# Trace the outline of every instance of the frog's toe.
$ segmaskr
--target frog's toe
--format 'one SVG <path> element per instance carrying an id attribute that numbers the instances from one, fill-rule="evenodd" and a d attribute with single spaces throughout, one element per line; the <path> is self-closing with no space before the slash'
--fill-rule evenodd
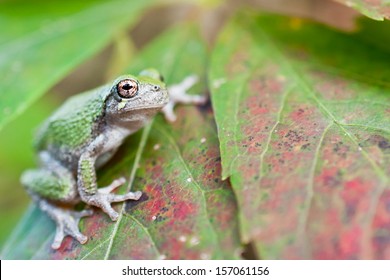
<path id="1" fill-rule="evenodd" d="M 139 191 L 135 192 L 129 192 L 125 194 L 119 194 L 107 193 L 107 187 L 99 190 L 93 195 L 82 198 L 87 204 L 95 206 L 101 208 L 104 212 L 110 216 L 111 220 L 115 221 L 119 218 L 119 214 L 112 208 L 111 203 L 122 202 L 130 199 L 133 200 L 138 200 L 143 193 Z M 122 182 L 117 182 L 120 183 Z"/>
<path id="2" fill-rule="evenodd" d="M 175 122 L 177 118 L 173 110 L 174 108 L 175 103 L 172 101 L 173 102 L 169 102 L 164 108 L 163 106 L 162 113 L 163 113 L 166 120 L 170 122 Z"/>
<path id="3" fill-rule="evenodd" d="M 120 177 L 112 182 L 109 186 L 101 188 L 99 190 L 100 193 L 104 193 L 107 194 L 111 192 L 117 188 L 123 185 L 126 181 L 124 177 Z"/>
<path id="4" fill-rule="evenodd" d="M 117 221 L 119 217 L 119 213 L 116 212 L 112 207 L 108 207 L 108 208 L 102 210 L 105 211 L 107 213 L 112 221 Z"/>
<path id="5" fill-rule="evenodd" d="M 120 202 L 122 202 L 128 200 L 137 200 L 142 196 L 142 192 L 138 191 L 136 192 L 130 192 L 126 194 L 123 195 L 109 194 L 105 196 L 106 201 L 102 201 L 100 206 L 102 210 L 110 216 L 111 220 L 115 221 L 119 218 L 119 214 L 111 207 L 111 203 Z"/>
<path id="6" fill-rule="evenodd" d="M 178 87 L 179 87 L 185 91 L 189 89 L 198 82 L 199 78 L 197 75 L 193 74 L 194 75 L 187 76 L 181 83 L 176 85 Z"/>
<path id="7" fill-rule="evenodd" d="M 208 99 L 208 97 L 207 96 L 197 95 L 191 95 L 190 98 L 190 103 L 195 104 L 202 105 L 206 103 Z"/>
<path id="8" fill-rule="evenodd" d="M 119 214 L 112 208 L 111 203 L 112 201 L 106 197 L 105 197 L 106 199 L 100 201 L 100 204 L 98 205 L 102 210 L 104 212 L 110 217 L 112 221 L 116 221 L 119 217 Z"/>
<path id="9" fill-rule="evenodd" d="M 128 192 L 128 193 L 123 195 L 119 195 L 111 194 L 109 200 L 112 202 L 120 202 L 128 200 L 137 200 L 142 196 L 142 192 L 138 191 L 136 192 Z"/>
<path id="10" fill-rule="evenodd" d="M 66 236 L 70 236 L 74 238 L 82 244 L 86 243 L 88 239 L 87 236 L 83 235 L 80 231 L 78 227 L 81 218 L 92 215 L 94 211 L 90 210 L 84 210 L 80 212 L 58 208 L 50 204 L 47 204 L 47 209 L 45 209 L 55 222 L 57 226 L 56 232 L 52 246 L 53 249 L 58 249 L 61 245 L 63 240 Z"/>
<path id="11" fill-rule="evenodd" d="M 84 235 L 77 229 L 72 231 L 66 230 L 63 227 L 59 226 L 57 228 L 56 234 L 54 238 L 54 240 L 52 244 L 52 248 L 56 250 L 57 249 L 59 249 L 61 245 L 64 238 L 68 235 L 69 235 L 76 239 L 80 244 L 84 244 L 88 241 L 88 237 Z"/>
<path id="12" fill-rule="evenodd" d="M 133 193 L 132 193 L 134 197 L 134 198 L 131 199 L 135 200 L 139 200 L 141 198 L 142 194 L 142 192 L 141 191 L 137 191 Z"/>
<path id="13" fill-rule="evenodd" d="M 79 232 L 77 233 L 76 233 L 74 237 L 75 237 L 75 239 L 79 241 L 80 244 L 84 244 L 88 241 L 88 237 L 84 235 Z"/>
<path id="14" fill-rule="evenodd" d="M 65 237 L 65 235 L 63 229 L 64 228 L 59 225 L 58 225 L 56 230 L 56 234 L 55 235 L 54 240 L 51 247 L 56 250 L 57 249 L 61 246 L 62 242 Z"/>
<path id="15" fill-rule="evenodd" d="M 92 216 L 94 212 L 92 209 L 86 209 L 88 210 L 79 211 L 81 212 L 76 212 L 78 217 L 80 218 L 78 219 L 85 217 Z"/>

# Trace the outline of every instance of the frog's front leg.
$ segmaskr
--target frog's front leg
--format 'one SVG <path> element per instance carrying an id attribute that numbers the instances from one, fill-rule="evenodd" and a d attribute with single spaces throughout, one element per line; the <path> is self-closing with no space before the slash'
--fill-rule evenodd
<path id="1" fill-rule="evenodd" d="M 207 100 L 207 96 L 195 95 L 191 95 L 187 93 L 188 89 L 189 89 L 198 81 L 198 77 L 196 75 L 192 75 L 185 78 L 181 83 L 170 86 L 168 89 L 170 100 L 167 105 L 163 107 L 162 112 L 168 121 L 173 122 L 176 120 L 176 116 L 173 111 L 174 107 L 177 103 L 190 104 L 204 104 Z"/>
<path id="2" fill-rule="evenodd" d="M 138 200 L 142 194 L 140 191 L 126 193 L 128 194 L 121 195 L 111 194 L 112 191 L 125 183 L 125 179 L 121 178 L 113 181 L 109 186 L 99 189 L 97 188 L 96 179 L 95 162 L 98 156 L 112 149 L 112 143 L 106 135 L 102 134 L 93 141 L 81 156 L 79 160 L 77 181 L 79 194 L 81 198 L 85 203 L 101 208 L 104 212 L 108 214 L 113 221 L 118 220 L 119 214 L 111 207 L 111 203 L 120 202 L 131 199 L 132 200 Z"/>

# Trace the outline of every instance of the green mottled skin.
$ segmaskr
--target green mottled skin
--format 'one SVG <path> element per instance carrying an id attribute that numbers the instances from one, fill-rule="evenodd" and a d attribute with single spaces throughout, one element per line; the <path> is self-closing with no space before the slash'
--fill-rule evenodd
<path id="1" fill-rule="evenodd" d="M 29 176 L 30 180 L 30 187 L 31 191 L 49 199 L 54 200 L 59 200 L 66 196 L 69 192 L 71 184 L 64 178 L 59 178 L 55 176 L 50 172 L 46 170 L 41 170 L 38 172 L 31 172 Z"/>
<path id="2" fill-rule="evenodd" d="M 81 180 L 84 182 L 85 190 L 86 193 L 88 194 L 92 194 L 95 192 L 95 188 L 93 187 L 95 183 L 94 180 L 96 180 L 96 179 L 93 172 L 90 171 L 93 170 L 94 170 L 94 164 L 90 161 L 86 159 L 84 159 L 80 162 L 80 166 L 81 170 L 80 175 L 82 178 Z"/>
<path id="3" fill-rule="evenodd" d="M 35 145 L 38 150 L 47 149 L 47 148 L 52 149 L 62 148 L 68 150 L 82 147 L 93 139 L 97 132 L 94 125 L 97 119 L 101 117 L 104 107 L 104 100 L 106 99 L 108 91 L 106 86 L 70 98 L 60 109 L 53 114 L 51 118 L 46 121 L 40 129 L 36 140 Z"/>

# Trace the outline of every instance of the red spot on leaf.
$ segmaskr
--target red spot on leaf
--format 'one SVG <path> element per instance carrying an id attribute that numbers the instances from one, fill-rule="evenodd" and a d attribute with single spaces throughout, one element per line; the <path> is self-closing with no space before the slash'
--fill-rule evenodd
<path id="1" fill-rule="evenodd" d="M 349 258 L 355 258 L 359 253 L 361 249 L 360 245 L 362 241 L 362 232 L 358 225 L 355 225 L 355 226 L 347 230 L 341 234 L 339 243 L 340 251 L 340 256 L 342 259 Z"/>

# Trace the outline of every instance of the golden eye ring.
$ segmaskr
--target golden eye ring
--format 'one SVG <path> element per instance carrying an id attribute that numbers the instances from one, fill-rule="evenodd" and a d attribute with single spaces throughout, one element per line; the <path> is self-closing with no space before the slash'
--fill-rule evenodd
<path id="1" fill-rule="evenodd" d="M 120 97 L 126 99 L 134 97 L 137 94 L 138 90 L 138 84 L 135 80 L 131 79 L 124 79 L 117 84 L 117 92 Z"/>

